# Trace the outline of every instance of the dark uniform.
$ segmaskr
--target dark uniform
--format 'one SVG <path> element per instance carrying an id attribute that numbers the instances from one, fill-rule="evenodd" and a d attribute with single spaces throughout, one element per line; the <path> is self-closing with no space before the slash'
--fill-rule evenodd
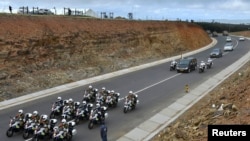
<path id="1" fill-rule="evenodd" d="M 100 128 L 100 132 L 102 141 L 107 141 L 107 127 L 103 122 Z"/>

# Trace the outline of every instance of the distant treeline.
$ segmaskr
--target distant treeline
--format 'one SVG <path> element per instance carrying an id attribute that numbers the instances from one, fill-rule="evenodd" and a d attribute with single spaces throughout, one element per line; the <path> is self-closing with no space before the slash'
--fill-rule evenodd
<path id="1" fill-rule="evenodd" d="M 250 30 L 250 25 L 242 24 L 233 24 L 223 23 L 211 22 L 213 23 L 205 22 L 193 22 L 199 25 L 205 30 L 210 30 L 211 32 L 215 31 L 219 33 L 222 33 L 223 31 L 234 32 L 243 31 Z"/>

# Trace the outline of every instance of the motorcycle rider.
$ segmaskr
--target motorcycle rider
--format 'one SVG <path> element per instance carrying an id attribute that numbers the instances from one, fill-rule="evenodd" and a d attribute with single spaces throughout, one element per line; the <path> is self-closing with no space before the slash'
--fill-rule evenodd
<path id="1" fill-rule="evenodd" d="M 31 119 L 36 123 L 38 123 L 40 118 L 40 116 L 38 112 L 39 111 L 33 111 L 33 113 Z"/>
<path id="2" fill-rule="evenodd" d="M 208 58 L 207 63 L 209 66 L 208 66 L 210 69 L 213 64 L 213 60 L 210 58 Z"/>
<path id="3" fill-rule="evenodd" d="M 65 137 L 67 133 L 68 132 L 72 137 L 72 130 L 69 130 L 69 123 L 65 120 L 67 119 L 62 119 L 61 122 L 58 127 L 59 127 L 59 130 L 64 132 L 63 136 Z"/>
<path id="4" fill-rule="evenodd" d="M 98 93 L 97 98 L 98 99 L 96 99 L 99 104 L 104 104 L 106 100 L 106 95 L 107 97 L 108 92 L 105 87 L 102 87 L 101 91 Z"/>
<path id="5" fill-rule="evenodd" d="M 132 92 L 134 91 L 129 91 L 129 93 L 127 97 L 130 102 L 129 103 L 131 102 L 131 105 L 134 107 L 137 103 L 137 96 Z"/>
<path id="6" fill-rule="evenodd" d="M 61 107 L 59 108 L 60 112 L 63 110 L 64 103 L 61 97 L 57 97 L 57 102 L 56 100 L 55 105 Z"/>
<path id="7" fill-rule="evenodd" d="M 68 106 L 70 106 L 73 110 L 74 106 L 74 102 L 72 98 L 71 97 L 68 101 Z"/>
<path id="8" fill-rule="evenodd" d="M 85 90 L 85 94 L 91 93 L 90 94 L 93 92 L 94 92 L 94 87 L 93 89 L 92 85 L 89 85 L 88 89 Z"/>
<path id="9" fill-rule="evenodd" d="M 24 111 L 21 109 L 19 109 L 17 115 L 14 117 L 20 122 L 19 125 L 20 127 L 24 127 L 24 123 L 25 117 Z"/>
<path id="10" fill-rule="evenodd" d="M 174 68 L 176 68 L 177 62 L 174 58 L 171 62 L 171 66 Z"/>
<path id="11" fill-rule="evenodd" d="M 73 116 L 74 114 L 75 106 L 72 98 L 71 98 L 68 100 L 67 101 L 65 104 L 64 108 L 67 112 L 69 109 L 69 113 L 66 113 L 70 116 Z"/>
<path id="12" fill-rule="evenodd" d="M 63 101 L 61 97 L 57 97 L 57 101 L 54 103 L 59 106 L 63 106 Z"/>
<path id="13" fill-rule="evenodd" d="M 102 120 L 104 118 L 104 114 L 105 114 L 101 107 L 102 106 L 98 103 L 97 102 L 96 107 L 94 110 L 96 110 L 96 112 L 98 120 Z"/>
<path id="14" fill-rule="evenodd" d="M 202 61 L 201 60 L 200 65 L 204 71 L 206 65 L 204 61 Z"/>
<path id="15" fill-rule="evenodd" d="M 112 105 L 113 104 L 114 94 L 114 90 L 111 90 L 108 94 L 106 98 L 106 103 L 108 103 Z"/>
<path id="16" fill-rule="evenodd" d="M 96 92 L 94 88 L 93 89 L 92 85 L 89 85 L 88 89 L 86 89 L 83 96 L 83 100 L 87 100 L 87 102 L 91 102 L 89 101 L 93 99 L 94 97 L 95 99 L 95 94 Z"/>
<path id="17" fill-rule="evenodd" d="M 88 102 L 84 101 L 82 103 L 81 109 L 88 112 L 89 111 L 91 110 L 91 103 L 86 103 Z"/>
<path id="18" fill-rule="evenodd" d="M 39 126 L 43 128 L 44 128 L 44 131 L 43 135 L 45 135 L 49 133 L 49 120 L 47 115 L 42 115 L 39 122 Z"/>
<path id="19" fill-rule="evenodd" d="M 208 58 L 207 62 L 210 63 L 213 61 L 211 58 Z"/>

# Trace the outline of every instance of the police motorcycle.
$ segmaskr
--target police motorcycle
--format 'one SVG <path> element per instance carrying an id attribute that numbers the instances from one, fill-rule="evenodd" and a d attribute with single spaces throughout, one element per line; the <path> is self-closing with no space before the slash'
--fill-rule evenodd
<path id="1" fill-rule="evenodd" d="M 203 61 L 202 60 L 199 66 L 199 73 L 200 73 L 204 72 L 206 67 L 206 63 Z"/>
<path id="2" fill-rule="evenodd" d="M 120 93 L 115 93 L 114 90 L 110 90 L 112 91 L 108 94 L 110 95 L 107 95 L 105 103 L 107 107 L 116 107 L 119 101 L 119 99 Z"/>
<path id="3" fill-rule="evenodd" d="M 65 119 L 70 120 L 73 118 L 73 109 L 72 108 L 68 106 L 64 106 L 62 114 L 61 119 Z"/>
<path id="4" fill-rule="evenodd" d="M 6 136 L 8 137 L 12 137 L 15 131 L 16 132 L 20 132 L 24 130 L 24 126 L 26 121 L 29 117 L 31 117 L 32 114 L 31 113 L 27 113 L 27 115 L 26 113 L 23 119 L 22 119 L 15 117 L 11 117 L 9 124 L 9 127 L 7 131 L 6 132 Z"/>
<path id="5" fill-rule="evenodd" d="M 92 110 L 91 111 L 90 115 L 89 120 L 88 128 L 91 129 L 93 128 L 95 124 L 99 124 L 103 123 L 108 116 L 107 109 L 107 107 L 105 106 L 100 106 L 100 105 L 98 102 L 96 105 L 96 108 Z"/>
<path id="6" fill-rule="evenodd" d="M 93 104 L 92 103 L 88 103 L 85 101 L 83 101 L 81 106 L 78 107 L 76 111 L 75 122 L 77 124 L 79 124 L 80 120 L 89 120 L 90 113 L 93 107 Z"/>
<path id="7" fill-rule="evenodd" d="M 62 115 L 61 114 L 61 119 L 71 120 L 74 119 L 76 112 L 76 110 L 80 104 L 80 102 L 73 102 L 73 100 L 71 99 L 68 100 L 72 102 L 71 104 L 72 104 L 71 106 L 70 103 L 67 101 L 63 108 Z"/>
<path id="8" fill-rule="evenodd" d="M 62 103 L 60 101 L 56 101 L 58 102 L 53 103 L 51 109 L 50 118 L 55 118 L 56 116 L 60 116 L 62 113 L 63 108 L 65 101 Z"/>
<path id="9" fill-rule="evenodd" d="M 95 102 L 96 100 L 96 94 L 98 93 L 98 89 L 94 88 L 96 89 L 92 89 L 94 90 L 90 92 L 89 91 L 85 91 L 83 96 L 83 100 L 81 101 L 85 101 L 89 103 L 90 102 Z"/>
<path id="10" fill-rule="evenodd" d="M 172 60 L 170 64 L 170 71 L 176 70 L 177 62 L 174 60 Z"/>
<path id="11" fill-rule="evenodd" d="M 41 118 L 41 120 L 48 120 L 48 124 L 42 124 L 36 125 L 34 133 L 32 140 L 33 141 L 37 141 L 47 139 L 51 139 L 53 134 L 53 129 L 55 126 L 57 122 L 57 119 L 51 119 L 49 120 L 47 115 L 42 115 Z"/>
<path id="12" fill-rule="evenodd" d="M 52 137 L 53 141 L 71 141 L 74 135 L 75 136 L 77 134 L 77 130 L 75 128 L 75 124 L 76 126 L 75 122 L 71 121 L 66 124 L 68 124 L 68 128 L 66 129 L 61 129 L 57 126 L 56 125 L 53 129 L 53 133 Z"/>
<path id="13" fill-rule="evenodd" d="M 213 64 L 213 60 L 210 58 L 209 57 L 206 63 L 206 68 L 208 69 L 212 68 Z"/>
<path id="14" fill-rule="evenodd" d="M 106 96 L 105 95 L 97 94 L 96 97 L 96 103 L 99 103 L 101 105 L 105 105 L 106 100 Z"/>
<path id="15" fill-rule="evenodd" d="M 30 137 L 30 135 L 33 135 L 36 127 L 37 126 L 37 122 L 34 120 L 30 118 L 28 120 L 27 118 L 25 125 L 24 124 L 23 138 L 26 139 Z M 33 114 L 29 113 L 29 117 L 33 116 L 31 115 Z"/>
<path id="16" fill-rule="evenodd" d="M 134 94 L 134 98 L 132 99 L 128 98 L 128 96 L 125 97 L 124 105 L 123 110 L 124 113 L 128 113 L 126 112 L 131 111 L 135 109 L 137 104 L 139 103 L 138 96 L 139 95 Z"/>

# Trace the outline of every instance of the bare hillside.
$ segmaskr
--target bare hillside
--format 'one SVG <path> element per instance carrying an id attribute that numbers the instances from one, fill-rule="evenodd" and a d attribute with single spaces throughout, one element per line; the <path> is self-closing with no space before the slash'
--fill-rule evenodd
<path id="1" fill-rule="evenodd" d="M 194 24 L 181 22 L 149 21 L 110 20 L 88 19 L 70 17 L 48 16 L 31 16 L 9 15 L 1 15 L 0 20 L 0 100 L 5 100 L 14 97 L 67 83 L 98 75 L 157 60 L 161 59 L 187 51 L 193 50 L 209 44 L 211 40 L 207 34 L 198 26 Z"/>

